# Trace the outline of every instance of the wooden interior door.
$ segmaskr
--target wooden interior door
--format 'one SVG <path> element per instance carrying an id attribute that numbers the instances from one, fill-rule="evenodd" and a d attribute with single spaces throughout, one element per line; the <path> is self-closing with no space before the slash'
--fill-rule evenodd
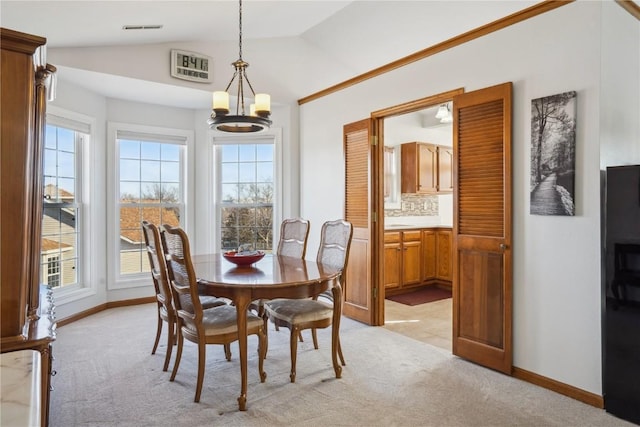
<path id="1" fill-rule="evenodd" d="M 453 354 L 490 368 L 509 374 L 512 368 L 512 256 L 511 241 L 512 237 L 511 178 L 511 108 L 512 86 L 511 82 L 453 97 L 454 129 L 454 150 L 457 160 L 454 164 L 454 221 L 454 269 L 453 308 Z"/>
<path id="2" fill-rule="evenodd" d="M 373 200 L 372 193 L 372 176 L 371 169 L 374 162 L 374 154 L 371 148 L 372 120 L 367 119 L 345 125 L 343 131 L 345 162 L 345 219 L 353 225 L 353 234 L 347 268 L 344 293 L 345 297 L 343 311 L 344 315 L 370 325 L 374 324 L 375 314 L 372 272 L 372 240 L 371 213 Z"/>

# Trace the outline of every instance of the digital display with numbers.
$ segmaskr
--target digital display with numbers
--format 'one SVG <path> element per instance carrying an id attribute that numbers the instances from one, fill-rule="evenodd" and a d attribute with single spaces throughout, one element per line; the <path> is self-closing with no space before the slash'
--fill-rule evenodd
<path id="1" fill-rule="evenodd" d="M 191 52 L 176 50 L 171 50 L 171 75 L 174 77 L 187 80 L 201 82 L 211 82 L 212 80 L 209 69 L 211 58 L 205 55 Z"/>

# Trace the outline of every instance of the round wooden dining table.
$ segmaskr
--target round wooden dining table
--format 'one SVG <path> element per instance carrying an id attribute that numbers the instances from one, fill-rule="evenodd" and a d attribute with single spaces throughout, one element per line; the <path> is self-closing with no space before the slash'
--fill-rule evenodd
<path id="1" fill-rule="evenodd" d="M 252 301 L 263 299 L 288 298 L 306 298 L 316 296 L 325 291 L 331 289 L 334 302 L 334 313 L 332 329 L 332 359 L 336 377 L 340 379 L 342 370 L 337 355 L 338 335 L 342 301 L 342 290 L 337 279 L 341 272 L 339 268 L 314 261 L 268 254 L 257 262 L 249 266 L 238 266 L 226 260 L 221 254 L 194 255 L 192 259 L 199 284 L 200 294 L 227 298 L 232 300 L 237 310 L 238 338 L 240 358 L 241 378 L 241 391 L 238 401 L 240 411 L 246 410 L 247 394 L 247 311 Z"/>

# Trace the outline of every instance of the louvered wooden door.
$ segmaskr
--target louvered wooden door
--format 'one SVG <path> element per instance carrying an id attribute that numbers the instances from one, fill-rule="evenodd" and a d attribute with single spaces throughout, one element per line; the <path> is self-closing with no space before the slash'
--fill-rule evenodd
<path id="1" fill-rule="evenodd" d="M 373 163 L 370 137 L 372 130 L 371 120 L 367 119 L 344 126 L 345 178 L 345 219 L 353 224 L 353 234 L 346 274 L 344 294 L 345 298 L 343 312 L 346 316 L 368 324 L 373 324 L 374 320 L 372 271 L 371 264 L 371 244 L 372 240 L 370 223 L 372 202 L 371 167 Z"/>
<path id="2" fill-rule="evenodd" d="M 499 85 L 454 97 L 454 150 L 457 160 L 454 164 L 454 180 L 457 190 L 454 194 L 454 258 L 453 327 L 453 354 L 490 368 L 511 374 L 512 364 L 512 284 L 511 215 L 511 103 L 512 83 Z"/>

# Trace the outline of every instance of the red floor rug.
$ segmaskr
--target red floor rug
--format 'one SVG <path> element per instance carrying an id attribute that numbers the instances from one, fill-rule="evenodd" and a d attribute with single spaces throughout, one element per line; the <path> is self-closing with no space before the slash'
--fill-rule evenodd
<path id="1" fill-rule="evenodd" d="M 451 291 L 434 286 L 428 286 L 430 287 L 423 288 L 413 291 L 407 293 L 390 296 L 387 297 L 387 299 L 407 305 L 412 306 L 440 300 L 453 297 Z"/>

